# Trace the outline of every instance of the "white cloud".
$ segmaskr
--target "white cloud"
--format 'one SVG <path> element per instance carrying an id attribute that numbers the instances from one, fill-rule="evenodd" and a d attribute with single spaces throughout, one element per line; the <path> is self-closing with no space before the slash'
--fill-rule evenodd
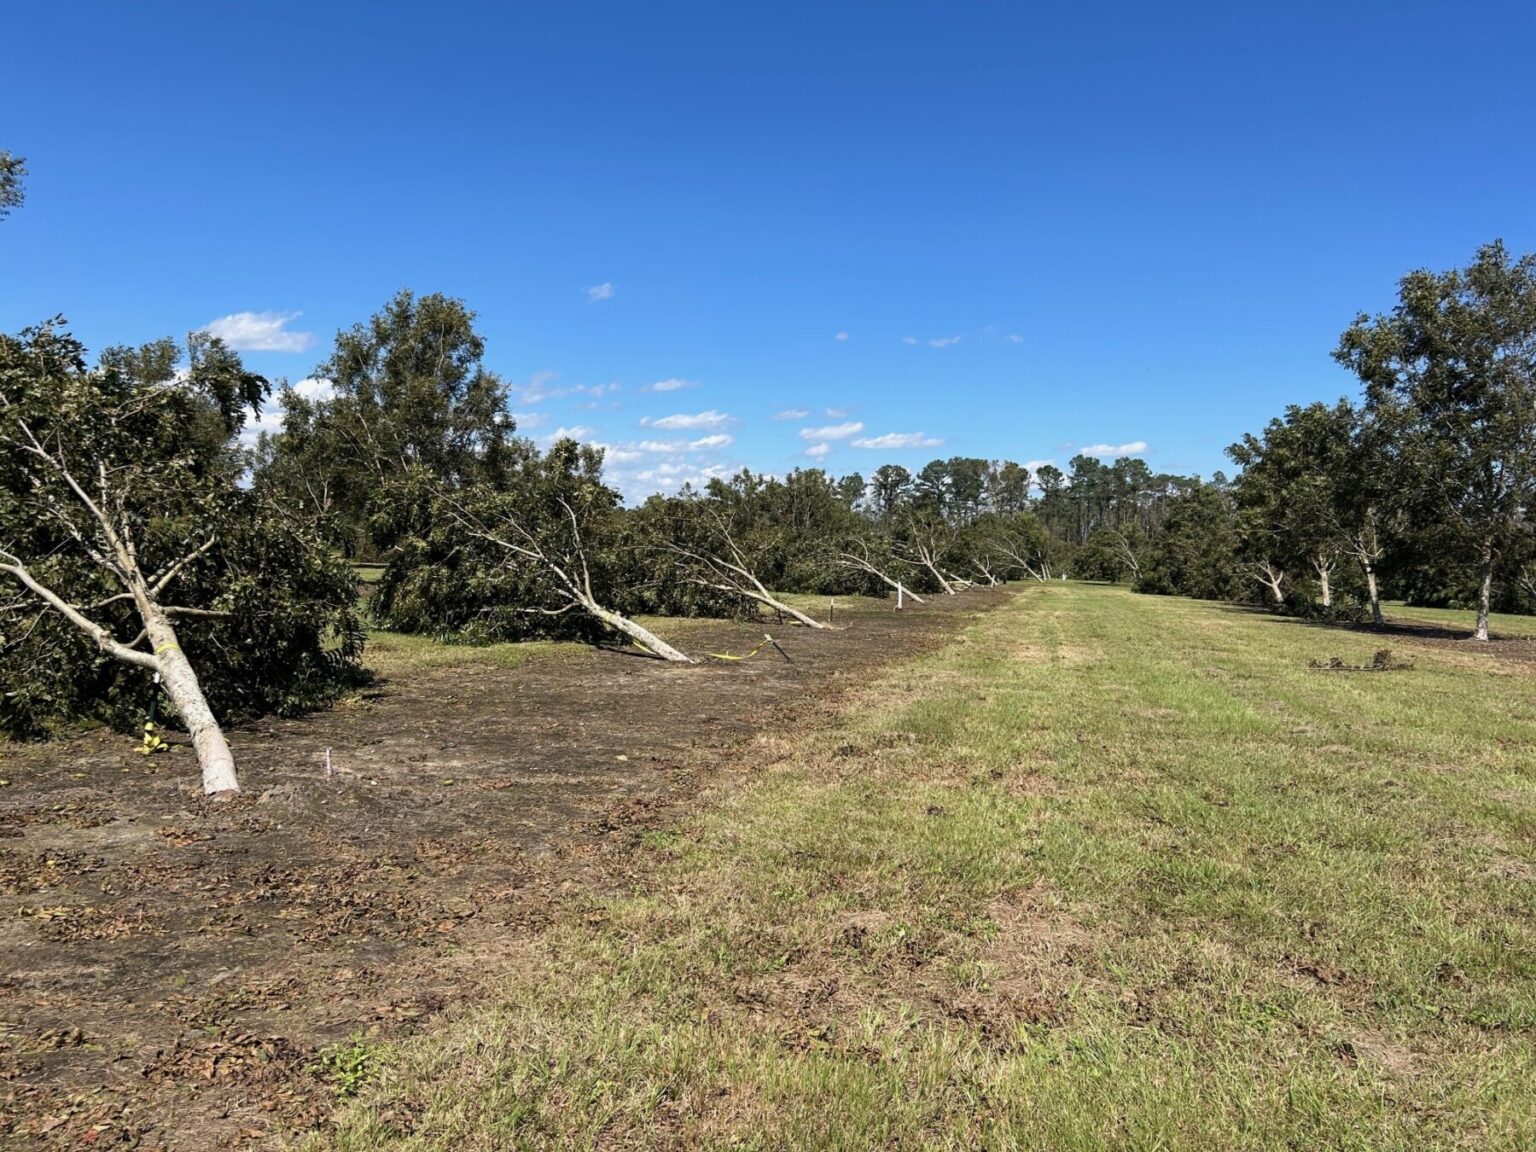
<path id="1" fill-rule="evenodd" d="M 312 333 L 287 330 L 287 325 L 303 314 L 299 311 L 279 312 L 254 312 L 246 311 L 225 316 L 212 321 L 205 326 L 205 331 L 224 340 L 230 348 L 241 351 L 302 352 L 314 345 L 315 338 Z"/>
<path id="2" fill-rule="evenodd" d="M 679 440 L 666 441 L 652 440 L 644 440 L 633 446 L 642 452 L 652 454 L 669 454 L 681 452 L 684 448 L 684 443 Z"/>
<path id="3" fill-rule="evenodd" d="M 647 416 L 640 421 L 642 427 L 652 427 L 669 430 L 686 429 L 717 428 L 730 424 L 735 420 L 732 416 L 713 410 L 693 414 L 676 414 L 654 419 Z"/>
<path id="4" fill-rule="evenodd" d="M 792 420 L 796 420 L 803 419 L 809 415 L 809 410 L 802 408 L 789 408 L 776 413 L 772 418 L 777 421 Z"/>
<path id="5" fill-rule="evenodd" d="M 840 408 L 829 407 L 824 410 L 828 417 L 834 419 L 842 419 L 850 415 L 851 410 L 847 408 Z"/>
<path id="6" fill-rule="evenodd" d="M 864 425 L 859 421 L 814 428 L 802 428 L 799 433 L 800 438 L 811 441 L 827 441 L 844 439 L 856 435 L 864 429 Z"/>
<path id="7" fill-rule="evenodd" d="M 733 437 L 723 433 L 717 433 L 689 442 L 688 447 L 692 450 L 707 450 L 726 447 L 733 443 Z"/>
<path id="8" fill-rule="evenodd" d="M 1055 466 L 1055 459 L 1041 459 L 1025 461 L 1022 466 L 1032 473 L 1045 466 Z"/>
<path id="9" fill-rule="evenodd" d="M 614 294 L 614 286 L 608 282 L 588 287 L 586 291 L 589 303 L 594 303 L 612 298 Z"/>
<path id="10" fill-rule="evenodd" d="M 930 339 L 928 343 L 930 347 L 942 349 L 959 343 L 963 338 L 959 335 L 949 337 Z"/>
<path id="11" fill-rule="evenodd" d="M 1079 451 L 1084 455 L 1100 457 L 1110 456 L 1114 457 L 1140 455 L 1146 453 L 1149 447 L 1148 442 L 1138 440 L 1118 445 L 1112 445 L 1103 443 L 1083 446 Z"/>
<path id="12" fill-rule="evenodd" d="M 919 342 L 917 338 L 912 336 L 904 336 L 901 340 L 902 343 L 906 345 L 913 346 L 917 345 Z"/>
<path id="13" fill-rule="evenodd" d="M 655 393 L 664 393 L 698 386 L 698 382 L 679 378 L 670 378 L 658 381 L 642 390 Z"/>
<path id="14" fill-rule="evenodd" d="M 547 414 L 533 411 L 525 412 L 514 412 L 510 413 L 517 426 L 522 429 L 531 430 L 540 426 L 547 419 Z"/>
<path id="15" fill-rule="evenodd" d="M 243 447 L 254 447 L 258 436 L 263 433 L 274 435 L 283 430 L 284 414 L 279 393 L 271 396 L 263 406 L 259 418 L 248 406 L 244 410 L 246 421 L 239 436 Z M 334 385 L 330 379 L 308 377 L 285 387 L 297 395 L 312 402 L 328 399 L 334 395 Z"/>
<path id="16" fill-rule="evenodd" d="M 571 427 L 562 426 L 537 438 L 540 440 L 551 443 L 563 439 L 570 439 L 579 441 L 589 439 L 594 431 L 586 426 L 576 425 Z"/>
<path id="17" fill-rule="evenodd" d="M 1023 339 L 1022 335 L 1015 333 L 1009 333 L 1006 338 L 1008 342 L 1016 344 L 1022 343 Z"/>
<path id="18" fill-rule="evenodd" d="M 936 447 L 943 443 L 942 439 L 928 436 L 924 433 L 889 433 L 874 437 L 857 439 L 852 441 L 853 446 L 866 449 L 887 450 L 922 447 Z"/>
<path id="19" fill-rule="evenodd" d="M 825 458 L 832 450 L 832 445 L 826 442 L 822 442 L 814 445 L 807 449 L 804 454 L 809 457 L 817 459 Z"/>
<path id="20" fill-rule="evenodd" d="M 328 399 L 334 396 L 334 383 L 330 379 L 309 377 L 300 380 L 291 385 L 291 390 L 296 394 L 307 400 L 316 401 Z"/>
<path id="21" fill-rule="evenodd" d="M 849 340 L 849 333 L 846 331 L 839 331 L 834 337 L 835 341 L 844 342 Z"/>

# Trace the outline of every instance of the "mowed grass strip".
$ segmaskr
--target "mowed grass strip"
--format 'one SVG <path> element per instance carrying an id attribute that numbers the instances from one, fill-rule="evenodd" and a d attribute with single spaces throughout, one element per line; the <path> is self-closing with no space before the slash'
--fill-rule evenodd
<path id="1" fill-rule="evenodd" d="M 437 1030 L 380 1052 L 378 1078 L 309 1148 L 1264 1149 L 1528 1148 L 1536 1145 L 1536 712 L 1529 665 L 1398 643 L 1413 671 L 1330 673 L 1308 669 L 1309 659 L 1368 660 L 1374 639 L 1196 603 L 1065 584 L 1030 588 L 972 624 L 953 644 L 871 683 L 831 727 L 770 737 L 685 828 L 651 838 L 646 883 L 540 936 L 527 969 L 510 974 L 500 1004 L 451 1016 Z"/>

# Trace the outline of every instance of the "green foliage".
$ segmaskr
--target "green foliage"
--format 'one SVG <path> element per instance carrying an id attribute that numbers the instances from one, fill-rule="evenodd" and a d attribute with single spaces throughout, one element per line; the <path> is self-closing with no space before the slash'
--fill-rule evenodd
<path id="1" fill-rule="evenodd" d="M 359 1031 L 348 1040 L 321 1047 L 316 1054 L 316 1061 L 305 1070 L 327 1081 L 338 1100 L 352 1099 L 374 1077 L 376 1061 L 376 1052 Z"/>
<path id="2" fill-rule="evenodd" d="M 189 554 L 166 591 L 170 603 L 198 614 L 177 616 L 178 635 L 216 715 L 226 718 L 272 713 L 289 714 L 324 704 L 359 678 L 362 635 L 350 569 L 308 533 L 243 487 L 236 439 L 246 406 L 261 402 L 267 383 L 243 369 L 237 356 L 211 337 L 189 341 L 184 379 L 174 376 L 183 355 L 169 342 L 104 352 L 99 368 L 87 369 L 82 346 L 55 323 L 0 339 L 0 436 L 11 438 L 0 458 L 0 551 L 20 558 L 39 580 L 127 645 L 142 625 L 125 591 L 91 555 L 99 547 L 97 527 L 82 503 L 71 498 L 58 471 L 20 449 L 25 434 L 69 460 L 127 531 L 143 572 L 164 572 Z M 108 657 L 83 632 L 6 575 L 0 580 L 0 728 L 13 735 L 36 736 L 67 722 L 88 718 L 127 727 L 141 722 L 153 691 L 148 672 Z"/>
<path id="3" fill-rule="evenodd" d="M 312 401 L 290 390 L 282 398 L 287 419 L 283 431 L 260 444 L 256 483 L 303 517 L 348 554 L 382 554 L 419 530 L 414 505 L 401 509 L 396 501 L 419 487 L 411 475 L 427 475 L 441 486 L 499 484 L 527 447 L 514 440 L 504 383 L 483 366 L 484 343 L 474 328 L 475 314 L 460 301 L 436 293 L 421 297 L 403 290 L 366 323 L 338 333 L 332 355 L 314 370 L 314 377 L 329 382 L 334 395 Z"/>
<path id="4" fill-rule="evenodd" d="M 1501 558 L 1523 557 L 1530 549 L 1530 509 L 1536 502 L 1536 254 L 1512 259 L 1501 241 L 1482 247 L 1469 267 L 1445 272 L 1413 271 L 1400 282 L 1398 304 L 1389 316 L 1360 317 L 1343 335 L 1334 357 L 1357 374 L 1365 386 L 1368 409 L 1389 435 L 1400 481 L 1396 502 L 1415 526 L 1440 536 L 1478 566 L 1478 594 L 1485 614 Z M 1503 571 L 1512 577 L 1514 569 L 1506 560 Z"/>
<path id="5" fill-rule="evenodd" d="M 24 158 L 16 156 L 5 150 L 0 150 L 0 219 L 4 219 L 12 209 L 19 207 L 23 204 L 25 197 L 23 181 L 27 173 Z"/>
<path id="6" fill-rule="evenodd" d="M 1143 592 L 1208 599 L 1228 600 L 1238 598 L 1244 590 L 1239 573 L 1237 523 L 1231 495 L 1222 487 L 1212 484 L 1199 484 L 1169 501 L 1161 530 L 1145 556 L 1136 589 Z"/>

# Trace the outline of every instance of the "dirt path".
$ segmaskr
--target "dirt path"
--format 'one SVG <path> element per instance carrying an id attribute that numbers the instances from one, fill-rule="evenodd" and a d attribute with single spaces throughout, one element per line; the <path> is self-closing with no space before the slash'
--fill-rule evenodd
<path id="1" fill-rule="evenodd" d="M 316 1049 L 358 1033 L 398 1035 L 456 1002 L 481 995 L 518 956 L 519 941 L 595 888 L 625 882 L 631 847 L 755 731 L 816 721 L 870 668 L 930 647 L 1003 594 L 974 591 L 902 613 L 865 605 L 845 631 L 776 630 L 793 663 L 767 650 L 751 661 L 679 668 L 615 651 L 539 659 L 517 668 L 443 669 L 375 689 L 343 707 L 298 721 L 259 723 L 230 734 L 246 791 L 240 801 L 212 806 L 201 798 L 189 748 L 145 761 L 124 736 L 98 735 L 48 747 L 0 747 L 0 977 L 0 1132 L 9 1147 L 218 1149 L 321 1121 L 333 1102 L 326 1076 L 313 1070 Z M 694 650 L 746 651 L 762 630 L 724 623 L 689 633 Z"/>

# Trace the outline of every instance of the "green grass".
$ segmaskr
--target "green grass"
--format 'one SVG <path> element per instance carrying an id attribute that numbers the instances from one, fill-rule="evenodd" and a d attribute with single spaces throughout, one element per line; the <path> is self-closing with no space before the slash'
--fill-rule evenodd
<path id="1" fill-rule="evenodd" d="M 364 650 L 364 664 L 377 674 L 390 678 L 399 678 L 418 672 L 442 668 L 515 667 L 537 656 L 558 653 L 578 653 L 586 650 L 582 645 L 549 641 L 529 641 L 483 645 L 445 644 L 430 636 L 374 629 L 369 631 Z"/>
<path id="2" fill-rule="evenodd" d="M 637 885 L 539 936 L 495 1003 L 447 1019 L 437 1030 L 378 1053 L 377 1077 L 311 1149 L 730 1148 L 757 1149 L 1511 1149 L 1536 1147 L 1536 713 L 1529 666 L 1455 649 L 1397 646 L 1413 671 L 1318 673 L 1307 662 L 1333 655 L 1364 663 L 1375 639 L 1187 601 L 1139 597 L 1111 587 L 1034 587 L 974 622 L 953 644 L 867 685 L 838 722 L 819 732 L 770 736 L 684 827 L 650 836 Z"/>

